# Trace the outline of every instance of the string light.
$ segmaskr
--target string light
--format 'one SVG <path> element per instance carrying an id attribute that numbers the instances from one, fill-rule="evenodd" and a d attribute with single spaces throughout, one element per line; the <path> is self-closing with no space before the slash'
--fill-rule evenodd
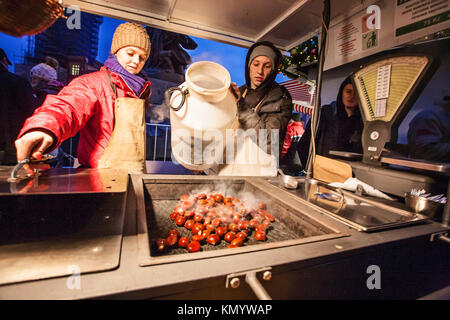
<path id="1" fill-rule="evenodd" d="M 310 39 L 295 47 L 290 50 L 290 57 L 284 57 L 279 71 L 285 75 L 289 77 L 294 77 L 296 76 L 291 74 L 285 70 L 294 64 L 297 68 L 301 68 L 303 64 L 310 63 L 317 61 L 317 55 L 318 47 L 317 49 L 318 42 L 318 38 L 319 37 L 315 36 Z"/>

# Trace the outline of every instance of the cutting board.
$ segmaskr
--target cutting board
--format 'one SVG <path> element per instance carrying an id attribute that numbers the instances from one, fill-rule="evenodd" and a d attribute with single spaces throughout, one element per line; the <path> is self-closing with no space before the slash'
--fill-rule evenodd
<path id="1" fill-rule="evenodd" d="M 350 165 L 344 162 L 322 156 L 316 154 L 313 166 L 313 177 L 318 180 L 329 183 L 333 182 L 337 182 L 344 183 L 347 179 L 352 177 L 352 169 Z"/>

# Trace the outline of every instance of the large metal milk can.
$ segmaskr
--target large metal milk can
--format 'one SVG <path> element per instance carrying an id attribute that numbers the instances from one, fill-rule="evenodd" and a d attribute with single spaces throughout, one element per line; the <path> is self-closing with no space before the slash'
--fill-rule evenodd
<path id="1" fill-rule="evenodd" d="M 235 129 L 237 122 L 237 104 L 235 98 L 229 89 L 231 81 L 230 75 L 226 68 L 216 63 L 208 61 L 200 61 L 192 64 L 186 71 L 184 83 L 179 86 L 168 89 L 165 93 L 166 103 L 170 108 L 171 136 L 172 158 L 188 169 L 202 171 L 210 168 L 217 163 L 225 163 L 225 158 L 223 154 L 227 144 L 227 129 Z"/>

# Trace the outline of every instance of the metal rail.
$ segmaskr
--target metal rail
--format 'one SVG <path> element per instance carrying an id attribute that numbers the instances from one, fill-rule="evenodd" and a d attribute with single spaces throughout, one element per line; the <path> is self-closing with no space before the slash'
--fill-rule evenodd
<path id="1" fill-rule="evenodd" d="M 270 296 L 259 281 L 256 276 L 256 271 L 251 271 L 253 272 L 248 272 L 245 277 L 246 282 L 251 288 L 259 300 L 273 300 Z"/>

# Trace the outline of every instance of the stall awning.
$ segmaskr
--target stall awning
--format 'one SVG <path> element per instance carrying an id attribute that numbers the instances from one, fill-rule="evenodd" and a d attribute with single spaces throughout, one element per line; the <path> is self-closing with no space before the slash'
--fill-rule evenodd
<path id="1" fill-rule="evenodd" d="M 317 0 L 236 0 L 216 1 L 204 0 L 73 0 L 63 0 L 63 6 L 75 5 L 84 11 L 129 21 L 133 21 L 158 28 L 249 48 L 255 41 L 266 40 L 273 42 L 279 49 L 288 50 L 314 35 L 320 30 L 323 1 Z M 352 0 L 331 0 L 331 19 L 361 10 L 370 1 Z"/>
<path id="2" fill-rule="evenodd" d="M 291 95 L 293 104 L 293 109 L 297 112 L 306 114 L 311 115 L 314 103 L 315 98 L 314 94 L 313 96 L 308 92 L 309 86 L 300 82 L 296 80 L 288 80 L 279 84 L 283 86 L 288 90 Z"/>

